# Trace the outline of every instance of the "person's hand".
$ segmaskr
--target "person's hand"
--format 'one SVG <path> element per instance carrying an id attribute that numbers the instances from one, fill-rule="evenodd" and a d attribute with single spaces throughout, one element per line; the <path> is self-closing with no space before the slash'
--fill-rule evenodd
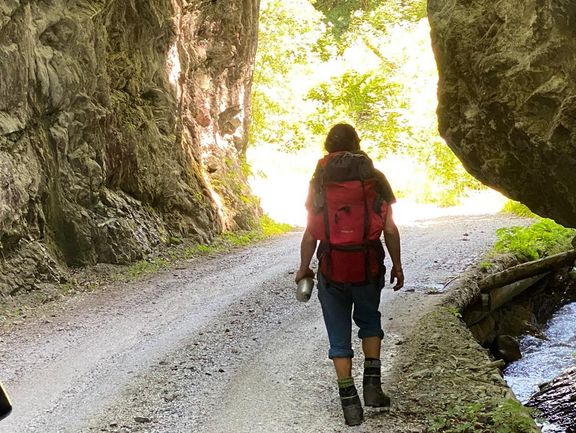
<path id="1" fill-rule="evenodd" d="M 390 279 L 390 283 L 392 284 L 396 279 L 396 283 L 392 290 L 397 291 L 399 290 L 403 287 L 404 283 L 404 276 L 403 271 L 401 267 L 395 267 L 393 266 L 391 270 Z"/>
<path id="2" fill-rule="evenodd" d="M 297 271 L 295 277 L 295 282 L 297 283 L 304 278 L 314 278 L 315 274 L 309 267 L 305 268 L 302 268 Z"/>

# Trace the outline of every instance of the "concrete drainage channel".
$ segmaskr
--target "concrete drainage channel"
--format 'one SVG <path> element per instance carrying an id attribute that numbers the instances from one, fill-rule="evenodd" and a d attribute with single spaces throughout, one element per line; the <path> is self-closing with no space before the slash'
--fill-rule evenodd
<path id="1" fill-rule="evenodd" d="M 420 319 L 414 333 L 406 342 L 402 357 L 397 365 L 396 377 L 402 394 L 403 411 L 412 413 L 419 418 L 427 417 L 428 432 L 456 432 L 461 424 L 470 421 L 474 431 L 510 431 L 524 433 L 540 431 L 530 412 L 524 408 L 509 387 L 503 376 L 504 367 L 521 357 L 521 350 L 530 344 L 523 340 L 519 346 L 518 337 L 531 333 L 535 339 L 542 338 L 545 324 L 560 307 L 576 300 L 576 284 L 570 271 L 576 258 L 576 252 L 571 251 L 540 264 L 535 263 L 512 266 L 510 259 L 494 266 L 507 269 L 487 275 L 478 270 L 471 271 L 450 283 L 433 311 Z M 553 432 L 570 432 L 576 425 L 573 403 L 562 409 L 562 420 L 555 419 L 556 428 L 546 424 L 542 431 Z M 550 409 L 550 401 L 545 404 L 532 404 L 544 412 Z M 510 430 L 502 430 L 505 423 Z"/>

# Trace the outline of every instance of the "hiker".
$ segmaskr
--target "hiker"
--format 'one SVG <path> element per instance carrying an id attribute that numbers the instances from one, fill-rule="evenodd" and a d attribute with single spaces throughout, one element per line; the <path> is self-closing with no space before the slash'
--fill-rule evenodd
<path id="1" fill-rule="evenodd" d="M 306 205 L 308 212 L 308 223 L 301 242 L 301 262 L 295 277 L 296 282 L 307 277 L 315 277 L 309 265 L 320 240 L 317 255 L 319 261 L 318 284 L 318 293 L 330 344 L 329 357 L 334 363 L 345 421 L 347 425 L 357 425 L 363 422 L 363 408 L 352 378 L 352 359 L 354 355 L 351 344 L 352 318 L 358 327 L 364 354 L 363 397 L 365 406 L 378 407 L 390 407 L 390 398 L 382 391 L 380 351 L 383 334 L 379 311 L 380 293 L 385 283 L 384 250 L 380 237 L 383 230 L 386 247 L 392 260 L 390 283 L 395 283 L 394 291 L 403 287 L 404 281 L 401 261 L 399 232 L 393 220 L 391 204 L 395 202 L 395 197 L 385 176 L 373 167 L 372 161 L 360 148 L 360 140 L 354 128 L 347 124 L 337 124 L 329 132 L 325 141 L 325 149 L 329 154 L 319 161 L 311 181 Z"/>

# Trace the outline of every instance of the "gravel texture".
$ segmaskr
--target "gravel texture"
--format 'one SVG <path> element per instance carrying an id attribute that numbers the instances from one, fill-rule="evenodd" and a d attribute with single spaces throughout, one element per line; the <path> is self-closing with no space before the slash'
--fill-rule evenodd
<path id="1" fill-rule="evenodd" d="M 300 233 L 291 233 L 230 254 L 194 259 L 182 267 L 135 282 L 76 296 L 0 335 L 0 372 L 15 405 L 14 413 L 1 424 L 0 431 L 9 433 L 94 432 L 217 433 L 236 432 L 337 432 L 349 430 L 343 424 L 331 362 L 327 358 L 327 340 L 317 297 L 304 305 L 294 299 L 293 272 L 297 265 Z M 386 335 L 383 344 L 384 383 L 393 398 L 403 393 L 395 391 L 394 360 L 400 358 L 404 343 L 420 317 L 429 312 L 442 296 L 443 287 L 481 257 L 494 241 L 496 228 L 522 223 L 521 219 L 499 216 L 466 216 L 435 219 L 401 227 L 404 269 L 407 279 L 405 289 L 395 293 L 388 284 L 383 292 L 381 310 Z M 365 424 L 352 429 L 356 432 L 422 432 L 421 421 L 402 410 L 402 400 L 396 399 L 390 412 L 367 409 Z M 354 362 L 357 384 L 361 385 L 361 355 Z M 354 349 L 361 354 L 358 340 Z"/>

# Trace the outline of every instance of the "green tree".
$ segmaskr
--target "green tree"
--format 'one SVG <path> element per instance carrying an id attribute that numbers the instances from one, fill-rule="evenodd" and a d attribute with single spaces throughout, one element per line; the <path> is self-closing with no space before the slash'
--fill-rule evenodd
<path id="1" fill-rule="evenodd" d="M 337 41 L 345 46 L 351 40 L 346 36 L 351 35 L 353 40 L 359 34 L 372 35 L 376 32 L 386 33 L 388 28 L 402 22 L 415 22 L 426 17 L 427 0 L 315 0 L 313 2 L 316 8 L 324 14 L 325 19 Z"/>
<path id="2" fill-rule="evenodd" d="M 309 92 L 308 98 L 316 103 L 316 110 L 308 120 L 310 130 L 320 135 L 326 132 L 332 124 L 343 121 L 347 121 L 354 124 L 363 140 L 371 145 L 385 142 L 388 152 L 396 151 L 401 144 L 399 134 L 405 130 L 402 113 L 403 106 L 400 98 L 401 86 L 397 83 L 386 79 L 386 75 L 373 72 L 360 73 L 355 71 L 348 71 L 343 74 L 321 84 Z"/>
<path id="3" fill-rule="evenodd" d="M 305 123 L 301 121 L 303 111 L 308 110 L 303 104 L 303 96 L 307 90 L 306 77 L 312 75 L 314 67 L 322 62 L 318 49 L 319 41 L 326 34 L 326 27 L 322 20 L 322 15 L 313 8 L 308 0 L 263 0 L 261 6 L 261 14 L 259 36 L 259 48 L 257 53 L 254 78 L 252 116 L 251 143 L 265 143 L 282 146 L 287 149 L 296 149 L 307 141 L 308 132 Z"/>

